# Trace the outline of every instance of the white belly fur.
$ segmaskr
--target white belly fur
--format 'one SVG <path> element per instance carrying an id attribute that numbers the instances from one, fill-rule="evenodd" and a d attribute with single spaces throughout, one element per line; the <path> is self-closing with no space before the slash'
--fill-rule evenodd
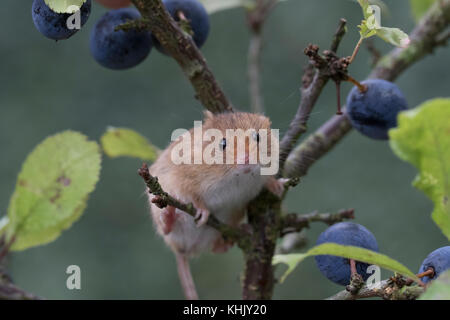
<path id="1" fill-rule="evenodd" d="M 220 180 L 220 183 L 215 184 L 208 188 L 204 195 L 204 202 L 208 210 L 217 218 L 223 222 L 230 223 L 231 216 L 238 210 L 244 208 L 248 202 L 258 195 L 262 188 L 268 177 L 259 175 L 259 170 L 253 170 L 247 174 L 235 172 Z M 209 251 L 214 243 L 220 236 L 219 232 L 212 228 L 207 226 L 197 227 L 193 217 L 177 209 L 177 219 L 173 227 L 172 232 L 164 236 L 165 240 L 175 246 L 179 251 L 192 256 L 205 251 Z M 181 201 L 187 203 L 192 202 L 192 199 L 186 199 L 178 195 L 174 196 Z"/>

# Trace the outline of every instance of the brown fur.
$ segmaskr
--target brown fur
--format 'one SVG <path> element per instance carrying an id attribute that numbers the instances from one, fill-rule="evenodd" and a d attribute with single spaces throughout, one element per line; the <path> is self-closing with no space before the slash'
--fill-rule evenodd
<path id="1" fill-rule="evenodd" d="M 245 173 L 241 172 L 235 156 L 233 164 L 183 164 L 177 165 L 172 162 L 171 155 L 174 147 L 180 142 L 181 137 L 168 146 L 150 168 L 150 173 L 158 178 L 163 189 L 171 195 L 183 202 L 193 203 L 197 210 L 208 212 L 215 209 L 208 208 L 207 203 L 211 201 L 210 197 L 213 192 L 213 198 L 218 198 L 221 215 L 217 216 L 222 221 L 235 226 L 244 218 L 246 203 L 230 203 L 224 200 L 224 207 L 220 205 L 222 195 L 214 195 L 215 190 L 228 190 L 227 187 L 236 192 L 237 199 L 245 199 L 245 192 L 252 195 L 261 188 L 265 178 L 255 178 L 254 173 L 249 176 L 249 180 L 245 180 Z M 163 236 L 164 240 L 172 249 L 176 255 L 180 278 L 188 298 L 195 297 L 195 288 L 185 259 L 189 256 L 211 248 L 218 251 L 229 244 L 224 243 L 219 233 L 207 226 L 193 228 L 193 218 L 187 214 L 177 209 L 175 214 L 177 221 L 172 232 L 167 232 L 167 227 L 164 223 L 164 215 L 168 214 L 167 209 L 159 209 L 150 202 L 152 216 L 159 234 Z M 226 129 L 241 129 L 245 131 L 249 129 L 270 129 L 270 120 L 262 115 L 239 112 L 214 115 L 209 112 L 205 112 L 205 117 L 202 127 L 203 133 L 208 129 L 219 129 L 225 137 Z M 238 188 L 242 188 L 244 198 L 238 198 L 240 189 L 236 191 L 233 185 L 228 186 L 227 183 L 236 183 Z M 237 143 L 234 150 L 230 148 L 225 148 L 224 159 L 228 151 L 236 153 Z M 193 163 L 195 146 L 191 146 L 192 163 Z M 249 153 L 250 143 L 246 141 L 246 152 Z M 212 142 L 203 142 L 203 148 Z M 256 185 L 249 185 L 250 181 L 255 181 Z M 193 136 L 194 128 L 188 132 Z M 236 175 L 240 180 L 233 180 Z M 219 140 L 213 142 L 220 144 Z M 225 194 L 224 199 L 229 195 Z"/>

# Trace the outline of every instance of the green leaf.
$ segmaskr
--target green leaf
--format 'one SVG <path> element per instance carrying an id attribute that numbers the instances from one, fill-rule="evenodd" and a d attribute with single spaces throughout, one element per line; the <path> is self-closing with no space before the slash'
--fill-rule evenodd
<path id="1" fill-rule="evenodd" d="M 389 28 L 381 26 L 381 8 L 382 7 L 378 6 L 379 9 L 376 11 L 372 9 L 371 5 L 375 1 L 363 0 L 358 0 L 358 2 L 362 8 L 364 17 L 364 20 L 358 26 L 361 38 L 365 39 L 375 35 L 379 37 L 385 41 L 395 46 L 401 47 L 405 47 L 409 45 L 410 41 L 409 37 L 406 33 L 401 30 L 397 28 Z"/>
<path id="2" fill-rule="evenodd" d="M 358 24 L 358 28 L 360 29 L 359 33 L 360 33 L 361 38 L 366 39 L 371 37 L 377 34 L 377 31 L 374 29 L 369 29 L 365 20 L 363 20 L 359 26 Z"/>
<path id="3" fill-rule="evenodd" d="M 138 133 L 130 129 L 124 128 L 118 128 L 110 127 L 107 131 L 101 138 L 101 143 L 104 151 L 108 156 L 113 158 L 123 156 L 134 157 L 139 159 L 152 161 L 156 160 L 159 152 L 158 148 L 153 145 L 144 137 Z"/>
<path id="4" fill-rule="evenodd" d="M 450 120 L 450 99 L 436 99 L 429 101 L 414 109 L 400 113 L 398 117 L 398 127 L 390 130 L 390 145 L 396 155 L 402 159 L 412 164 L 418 169 L 419 173 L 415 179 L 413 185 L 424 192 L 434 203 L 434 210 L 432 214 L 432 218 L 449 240 L 450 238 Z"/>
<path id="5" fill-rule="evenodd" d="M 280 282 L 283 283 L 288 275 L 296 268 L 298 264 L 306 258 L 310 256 L 308 251 L 307 253 L 303 254 L 298 253 L 296 254 L 279 254 L 274 256 L 272 260 L 272 264 L 275 265 L 281 263 L 285 263 L 288 267 L 288 268 L 285 272 L 280 279 Z"/>
<path id="6" fill-rule="evenodd" d="M 399 47 L 403 47 L 403 48 L 408 46 L 410 42 L 409 36 L 404 32 L 401 30 L 397 28 L 392 28 L 382 27 L 376 30 L 376 35 L 385 41 L 395 46 Z"/>
<path id="7" fill-rule="evenodd" d="M 423 16 L 436 0 L 410 0 L 411 9 L 414 17 L 417 21 Z"/>
<path id="8" fill-rule="evenodd" d="M 46 4 L 50 7 L 51 10 L 57 13 L 73 13 L 79 11 L 80 7 L 88 0 L 44 0 Z"/>
<path id="9" fill-rule="evenodd" d="M 431 285 L 427 287 L 426 291 L 419 297 L 419 300 L 450 300 L 450 270 L 443 273 L 436 279 L 432 281 Z"/>
<path id="10" fill-rule="evenodd" d="M 400 263 L 392 259 L 385 255 L 369 250 L 353 246 L 348 246 L 331 243 L 325 243 L 312 248 L 303 254 L 274 255 L 272 263 L 274 264 L 283 263 L 288 265 L 288 269 L 280 279 L 282 283 L 290 273 L 294 270 L 297 265 L 307 257 L 319 255 L 330 255 L 343 257 L 370 264 L 378 265 L 378 266 L 401 274 L 409 277 L 415 280 L 419 280 L 414 273 Z"/>
<path id="11" fill-rule="evenodd" d="M 16 237 L 11 250 L 21 250 L 53 241 L 60 235 L 62 231 L 70 227 L 81 215 L 86 207 L 88 195 L 93 191 L 99 178 L 101 163 L 101 156 L 98 144 L 88 140 L 84 135 L 71 131 L 66 131 L 47 138 L 33 150 L 24 163 L 18 178 L 15 191 L 12 196 L 8 210 L 9 222 L 6 227 L 7 238 Z"/>
<path id="12" fill-rule="evenodd" d="M 358 2 L 362 8 L 363 14 L 365 19 L 367 20 L 372 14 L 370 12 L 369 7 L 370 3 L 369 0 L 358 0 Z"/>

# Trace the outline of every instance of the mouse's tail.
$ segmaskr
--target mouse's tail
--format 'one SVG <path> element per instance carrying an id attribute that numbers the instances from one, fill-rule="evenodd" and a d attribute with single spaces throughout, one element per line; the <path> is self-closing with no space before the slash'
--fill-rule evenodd
<path id="1" fill-rule="evenodd" d="M 187 256 L 179 252 L 175 252 L 175 254 L 180 281 L 186 298 L 188 300 L 198 300 L 198 296 L 192 276 L 190 269 L 189 260 Z"/>

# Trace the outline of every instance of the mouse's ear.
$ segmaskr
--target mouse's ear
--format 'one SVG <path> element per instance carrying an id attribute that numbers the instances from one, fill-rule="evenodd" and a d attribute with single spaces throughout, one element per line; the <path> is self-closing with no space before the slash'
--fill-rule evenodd
<path id="1" fill-rule="evenodd" d="M 211 119 L 213 118 L 213 113 L 207 110 L 206 110 L 203 112 L 204 116 L 204 120 Z"/>

